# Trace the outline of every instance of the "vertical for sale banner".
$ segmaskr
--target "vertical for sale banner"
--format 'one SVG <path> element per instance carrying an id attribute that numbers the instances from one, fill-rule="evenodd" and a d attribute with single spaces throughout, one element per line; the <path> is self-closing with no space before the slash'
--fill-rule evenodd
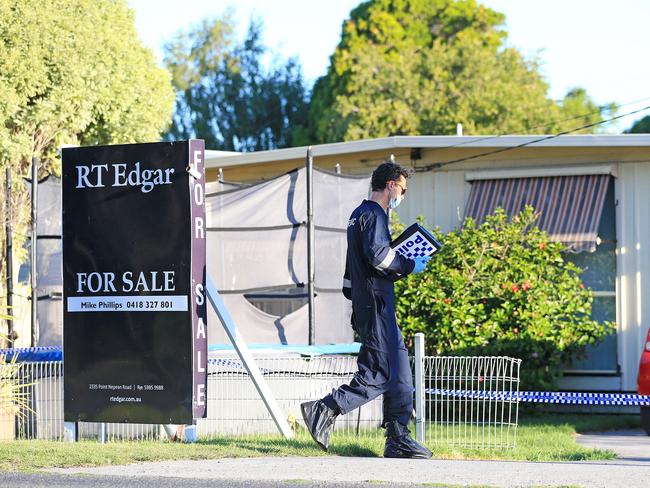
<path id="1" fill-rule="evenodd" d="M 204 200 L 204 142 L 199 140 L 182 142 L 64 148 L 62 169 L 63 201 L 64 351 L 64 416 L 66 421 L 156 423 L 190 423 L 206 414 L 207 352 L 205 277 L 206 236 Z"/>

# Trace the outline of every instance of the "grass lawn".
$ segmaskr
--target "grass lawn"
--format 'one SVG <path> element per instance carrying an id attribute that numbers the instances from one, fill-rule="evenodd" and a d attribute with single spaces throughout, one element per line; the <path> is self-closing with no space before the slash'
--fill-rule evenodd
<path id="1" fill-rule="evenodd" d="M 102 445 L 95 441 L 83 441 L 75 444 L 52 441 L 10 441 L 0 442 L 0 471 L 28 471 L 43 468 L 121 464 L 148 461 L 191 459 L 211 459 L 232 457 L 279 456 L 312 456 L 329 455 L 352 456 L 382 456 L 384 437 L 377 434 L 357 437 L 352 434 L 335 433 L 328 454 L 318 450 L 306 432 L 300 431 L 294 440 L 285 440 L 278 436 L 255 436 L 206 439 L 193 444 L 177 444 L 166 441 L 112 442 Z M 613 452 L 583 448 L 575 442 L 575 433 L 584 431 L 639 427 L 639 420 L 637 416 L 528 414 L 520 422 L 517 432 L 517 447 L 509 450 L 483 450 L 439 448 L 430 444 L 436 459 L 492 459 L 507 460 L 552 461 L 604 460 L 616 458 Z"/>

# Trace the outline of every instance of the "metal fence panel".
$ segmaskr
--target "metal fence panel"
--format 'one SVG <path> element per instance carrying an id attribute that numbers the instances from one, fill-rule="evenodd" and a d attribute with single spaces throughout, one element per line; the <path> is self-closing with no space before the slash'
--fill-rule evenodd
<path id="1" fill-rule="evenodd" d="M 514 399 L 519 387 L 519 360 L 505 357 L 423 357 L 424 369 L 424 408 L 423 416 L 425 441 L 430 445 L 481 448 L 510 448 L 515 446 L 519 404 Z M 239 359 L 210 359 L 208 366 L 208 417 L 197 421 L 198 434 L 203 437 L 261 434 L 276 435 L 277 429 Z M 349 382 L 357 370 L 355 356 L 280 357 L 256 358 L 256 362 L 282 410 L 295 428 L 304 427 L 299 408 L 301 402 L 322 397 L 340 385 Z M 29 384 L 30 410 L 13 417 L 15 438 L 63 440 L 63 362 L 22 362 L 22 381 Z M 382 419 L 382 398 L 379 397 L 359 409 L 338 418 L 335 427 L 337 432 L 377 436 L 383 433 L 378 429 Z M 153 424 L 106 424 L 107 440 L 156 439 L 162 437 L 161 426 Z M 101 423 L 79 423 L 79 435 L 83 438 L 100 438 Z M 449 390 L 468 390 L 493 393 L 472 399 L 467 396 L 444 394 Z M 498 393 L 516 393 L 512 395 L 495 395 Z"/>
<path id="2" fill-rule="evenodd" d="M 199 436 L 258 434 L 275 434 L 277 429 L 247 374 L 238 360 L 211 360 L 208 365 L 208 418 L 198 420 L 197 424 Z M 322 397 L 338 386 L 351 380 L 357 369 L 355 356 L 317 356 L 309 358 L 256 358 L 256 362 L 264 377 L 278 404 L 293 426 L 303 425 L 299 406 L 301 402 Z M 340 417 L 334 426 L 337 431 L 361 433 L 375 430 L 380 425 L 382 408 L 381 398 L 377 398 L 360 409 Z"/>
<path id="3" fill-rule="evenodd" d="M 424 361 L 426 398 L 425 403 L 427 426 L 425 433 L 425 439 L 436 445 L 445 445 L 475 448 L 511 448 L 516 446 L 516 431 L 518 419 L 518 401 L 520 360 L 506 357 L 425 357 Z M 451 392 L 480 392 L 480 398 L 474 398 L 470 395 L 448 394 Z"/>

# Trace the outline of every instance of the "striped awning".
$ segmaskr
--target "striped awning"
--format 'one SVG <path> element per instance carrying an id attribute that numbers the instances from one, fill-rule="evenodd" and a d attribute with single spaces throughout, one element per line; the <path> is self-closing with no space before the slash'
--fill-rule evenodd
<path id="1" fill-rule="evenodd" d="M 584 175 L 582 176 L 565 176 L 479 180 L 473 181 L 468 202 L 465 211 L 465 216 L 474 218 L 477 223 L 482 223 L 486 216 L 493 213 L 497 207 L 503 208 L 508 216 L 517 215 L 528 203 L 539 213 L 538 227 L 548 233 L 552 240 L 562 242 L 575 252 L 586 251 L 593 252 L 596 248 L 597 233 L 610 176 L 606 175 Z"/>

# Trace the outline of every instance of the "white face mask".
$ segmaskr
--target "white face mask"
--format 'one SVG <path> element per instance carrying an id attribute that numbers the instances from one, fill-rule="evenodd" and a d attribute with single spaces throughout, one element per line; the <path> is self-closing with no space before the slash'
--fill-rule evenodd
<path id="1" fill-rule="evenodd" d="M 401 202 L 404 198 L 402 190 L 399 190 L 399 195 L 393 197 L 389 197 L 389 200 L 388 205 L 389 209 L 393 210 L 398 207 Z M 394 187 L 396 191 L 399 184 Z"/>
<path id="2" fill-rule="evenodd" d="M 400 196 L 391 198 L 389 200 L 388 207 L 392 210 L 393 210 L 398 207 L 402 200 L 403 200 L 403 196 L 401 194 Z"/>

